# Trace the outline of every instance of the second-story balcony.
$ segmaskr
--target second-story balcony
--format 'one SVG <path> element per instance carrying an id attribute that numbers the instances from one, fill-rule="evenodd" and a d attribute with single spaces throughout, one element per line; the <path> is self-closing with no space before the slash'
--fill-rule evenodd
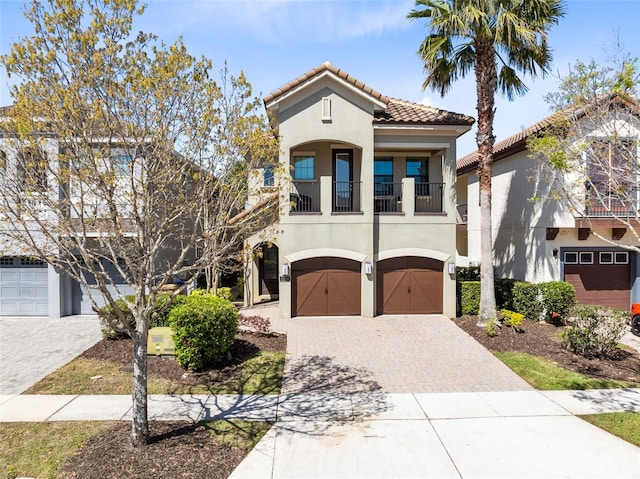
<path id="1" fill-rule="evenodd" d="M 363 197 L 362 182 L 358 181 L 334 181 L 330 176 L 323 177 L 318 180 L 295 180 L 291 182 L 289 193 L 289 214 L 294 215 L 325 214 L 362 214 L 364 205 L 368 203 L 372 205 L 374 214 L 428 215 L 433 214 L 444 214 L 443 198 L 445 183 L 416 183 L 413 178 L 405 178 L 400 182 L 374 184 L 373 195 L 369 198 Z"/>

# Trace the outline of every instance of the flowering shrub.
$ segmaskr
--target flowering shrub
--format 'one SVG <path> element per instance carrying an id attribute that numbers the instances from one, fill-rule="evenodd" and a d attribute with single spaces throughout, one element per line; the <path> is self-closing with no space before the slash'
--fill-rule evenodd
<path id="1" fill-rule="evenodd" d="M 612 356 L 618 349 L 619 341 L 625 332 L 628 319 L 628 312 L 597 306 L 576 305 L 565 320 L 567 325 L 563 331 L 561 337 L 564 347 L 570 351 L 583 356 L 589 357 Z"/>
<path id="2" fill-rule="evenodd" d="M 239 313 L 238 317 L 240 326 L 254 331 L 263 334 L 268 334 L 271 330 L 271 324 L 269 319 L 258 315 L 245 316 L 243 313 Z"/>

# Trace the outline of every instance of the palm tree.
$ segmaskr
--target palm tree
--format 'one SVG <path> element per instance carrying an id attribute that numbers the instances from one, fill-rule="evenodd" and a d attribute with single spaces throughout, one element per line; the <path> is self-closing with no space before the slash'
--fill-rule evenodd
<path id="1" fill-rule="evenodd" d="M 409 19 L 428 18 L 429 34 L 421 44 L 418 53 L 424 63 L 426 75 L 423 88 L 430 87 L 444 96 L 459 77 L 463 79 L 472 69 L 475 74 L 478 118 L 476 139 L 479 159 L 478 174 L 480 184 L 481 234 L 481 304 L 478 324 L 482 326 L 496 320 L 496 307 L 493 266 L 493 248 L 491 214 L 491 184 L 494 138 L 493 127 L 495 108 L 495 94 L 498 89 L 511 100 L 516 96 L 524 94 L 528 89 L 519 76 L 518 71 L 534 77 L 539 73 L 544 76 L 547 72 L 552 58 L 547 42 L 547 30 L 564 15 L 563 0 L 416 0 L 416 8 L 407 15 Z"/>

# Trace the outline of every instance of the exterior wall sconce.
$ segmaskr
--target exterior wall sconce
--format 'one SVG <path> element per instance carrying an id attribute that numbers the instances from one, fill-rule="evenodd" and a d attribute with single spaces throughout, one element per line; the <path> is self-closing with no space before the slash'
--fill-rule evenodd
<path id="1" fill-rule="evenodd" d="M 559 250 L 556 248 L 554 248 L 552 252 L 553 258 L 557 259 L 558 258 Z"/>
<path id="2" fill-rule="evenodd" d="M 289 264 L 282 264 L 281 268 L 281 272 L 282 276 L 289 276 L 290 270 Z"/>
<path id="3" fill-rule="evenodd" d="M 451 275 L 455 275 L 456 273 L 456 268 L 455 263 L 448 263 L 448 273 Z"/>
<path id="4" fill-rule="evenodd" d="M 368 274 L 372 274 L 373 270 L 373 266 L 372 263 L 368 262 L 366 263 L 365 264 L 365 274 L 370 275 Z"/>

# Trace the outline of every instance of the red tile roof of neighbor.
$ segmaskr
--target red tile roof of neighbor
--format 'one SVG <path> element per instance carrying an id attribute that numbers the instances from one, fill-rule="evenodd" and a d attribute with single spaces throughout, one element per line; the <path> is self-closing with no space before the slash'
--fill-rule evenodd
<path id="1" fill-rule="evenodd" d="M 384 112 L 377 112 L 374 117 L 374 124 L 451 125 L 472 125 L 475 121 L 473 117 L 438 109 L 433 107 L 392 98 L 385 96 L 328 62 L 324 62 L 323 64 L 310 70 L 304 74 L 269 94 L 264 99 L 265 104 L 269 104 L 283 95 L 323 73 L 328 71 L 386 105 Z"/>
<path id="2" fill-rule="evenodd" d="M 627 109 L 636 115 L 640 116 L 640 109 L 637 104 L 614 93 L 602 95 L 602 96 L 586 106 L 572 107 L 556 112 L 534 124 L 503 140 L 495 143 L 493 151 L 494 153 L 494 161 L 501 159 L 526 149 L 527 140 L 533 135 L 541 132 L 563 118 L 571 120 L 578 120 L 584 117 L 590 109 L 596 108 L 607 102 L 614 103 Z M 457 161 L 457 170 L 458 174 L 467 172 L 477 168 L 479 161 L 478 150 L 460 158 Z"/>

